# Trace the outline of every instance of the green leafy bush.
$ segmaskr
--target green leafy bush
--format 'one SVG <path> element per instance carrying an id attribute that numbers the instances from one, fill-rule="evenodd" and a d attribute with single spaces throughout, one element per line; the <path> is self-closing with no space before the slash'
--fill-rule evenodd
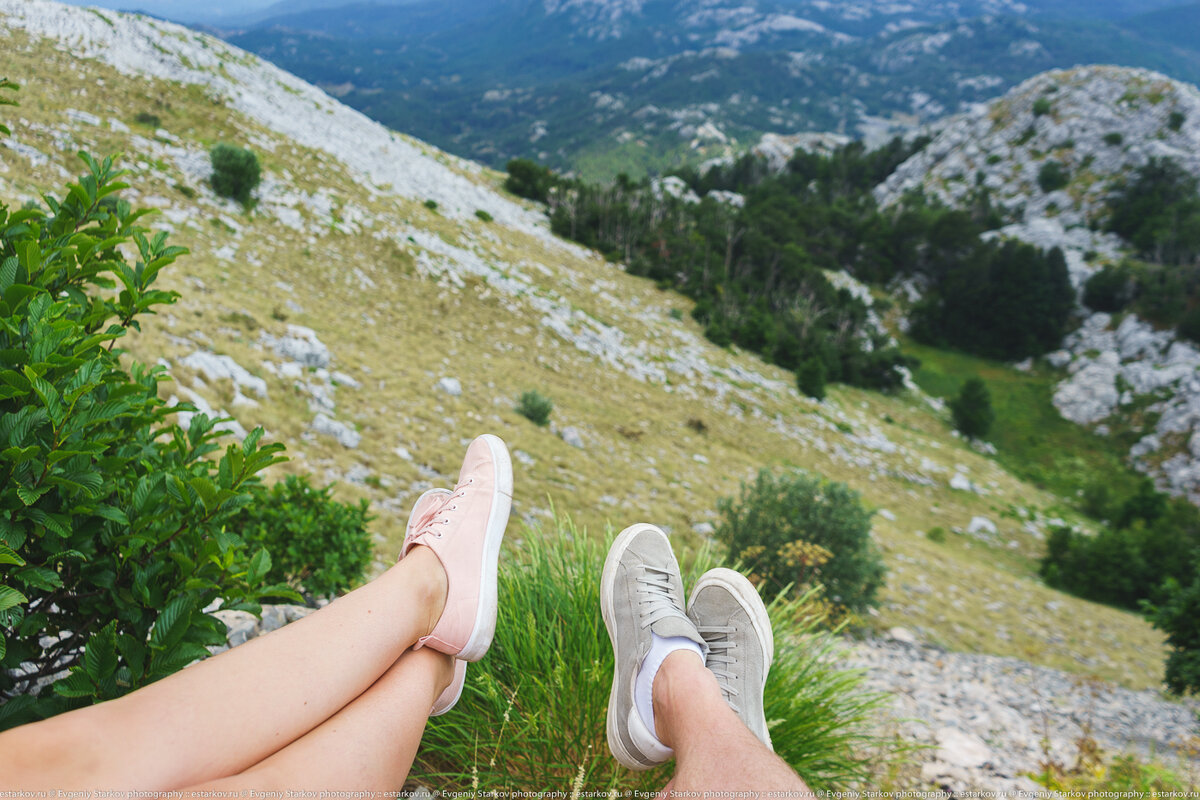
<path id="1" fill-rule="evenodd" d="M 265 547 L 272 554 L 272 565 L 266 579 L 272 583 L 284 584 L 315 597 L 327 597 L 343 592 L 361 579 L 370 561 L 372 550 L 370 536 L 365 526 L 370 519 L 367 500 L 362 499 L 357 507 L 332 500 L 332 487 L 313 489 L 306 477 L 290 475 L 260 496 L 231 521 L 228 528 L 242 537 L 250 547 Z"/>
<path id="2" fill-rule="evenodd" d="M 485 210 L 481 209 L 475 210 L 475 216 L 482 221 L 486 223 L 494 221 L 491 214 Z"/>
<path id="3" fill-rule="evenodd" d="M 252 191 L 258 186 L 261 180 L 261 168 L 257 157 L 252 151 L 224 143 L 217 143 L 210 152 L 213 171 L 211 181 L 214 191 L 220 196 L 232 198 L 246 206 L 250 203 Z"/>
<path id="4" fill-rule="evenodd" d="M 949 402 L 955 428 L 964 435 L 971 438 L 980 438 L 987 435 L 994 421 L 994 412 L 992 408 L 990 395 L 984 382 L 979 377 L 972 377 L 965 382 L 958 396 Z"/>
<path id="5" fill-rule="evenodd" d="M 1049 193 L 1065 187 L 1069 182 L 1069 172 L 1061 162 L 1051 160 L 1044 163 L 1038 174 L 1038 183 L 1043 191 Z"/>
<path id="6" fill-rule="evenodd" d="M 1168 124 L 1168 128 L 1172 131 L 1178 132 L 1181 128 L 1186 119 L 1186 115 L 1182 112 L 1178 111 L 1174 111 L 1169 115 Z"/>
<path id="7" fill-rule="evenodd" d="M 1116 507 L 1113 526 L 1091 535 L 1066 527 L 1055 528 L 1049 537 L 1040 570 L 1048 584 L 1085 598 L 1130 609 L 1137 609 L 1143 600 L 1156 601 L 1163 583 L 1167 578 L 1189 584 L 1200 565 L 1200 510 L 1183 499 L 1172 499 L 1155 490 L 1147 479 L 1137 491 Z"/>
<path id="8" fill-rule="evenodd" d="M 1167 634 L 1167 643 L 1170 649 L 1166 663 L 1165 680 L 1169 688 L 1177 694 L 1200 693 L 1200 577 L 1196 577 L 1190 584 L 1184 585 L 1172 578 L 1167 580 L 1163 588 L 1164 599 L 1158 606 L 1148 605 L 1144 607 L 1150 621 L 1157 628 Z"/>
<path id="9" fill-rule="evenodd" d="M 1108 146 L 1120 146 L 1123 142 L 1123 134 L 1120 132 L 1110 132 L 1104 135 L 1103 140 Z"/>
<path id="10" fill-rule="evenodd" d="M 177 412 L 196 410 L 188 405 L 168 406 L 157 394 L 163 371 L 133 362 L 126 372 L 117 343 L 129 329 L 139 329 L 139 317 L 176 300 L 177 294 L 153 288 L 160 271 L 187 251 L 167 245 L 165 233 L 149 238 L 137 222 L 148 211 L 135 211 L 116 195 L 124 186 L 110 158 L 100 163 L 81 153 L 88 170 L 59 200 L 45 194 L 46 209 L 0 210 L 0 699 L 0 728 L 120 695 L 173 672 L 208 654 L 205 646 L 224 642 L 225 626 L 203 610 L 219 598 L 229 608 L 257 611 L 260 597 L 294 595 L 284 587 L 263 586 L 271 561 L 265 549 L 251 554 L 240 538 L 224 530 L 226 522 L 251 501 L 262 469 L 281 460 L 279 443 L 260 447 L 261 428 L 240 443 L 228 445 L 219 459 L 215 421 L 197 413 L 186 431 L 172 420 Z M 136 253 L 135 264 L 126 263 L 123 249 Z"/>
<path id="11" fill-rule="evenodd" d="M 669 778 L 671 765 L 639 773 L 620 767 L 607 751 L 605 719 L 613 666 L 612 651 L 600 613 L 600 579 L 606 550 L 599 542 L 562 520 L 550 532 L 526 531 L 519 548 L 507 549 L 499 569 L 499 615 L 494 644 L 487 658 L 468 668 L 463 695 L 455 712 L 430 720 L 412 773 L 449 790 L 484 791 L 517 787 L 528 790 L 555 791 L 574 785 L 587 792 L 658 791 Z M 835 638 L 818 630 L 821 622 L 807 598 L 778 597 L 768 605 L 777 649 L 765 691 L 765 710 L 776 752 L 818 793 L 870 782 L 874 772 L 898 755 L 894 744 L 875 737 L 873 720 L 883 698 L 864 689 L 861 673 L 841 670 L 832 655 Z M 707 549 L 694 556 L 680 552 L 685 584 L 690 587 L 702 572 L 720 564 Z"/>
<path id="12" fill-rule="evenodd" d="M 549 422 L 553 407 L 553 403 L 550 399 L 536 390 L 529 390 L 521 394 L 515 407 L 515 411 L 539 426 L 546 426 Z"/>
<path id="13" fill-rule="evenodd" d="M 853 611 L 861 611 L 871 604 L 884 579 L 885 567 L 870 537 L 871 513 L 863 507 L 859 494 L 844 484 L 823 479 L 796 469 L 779 474 L 763 469 L 752 484 L 743 484 L 739 498 L 724 498 L 717 503 L 722 516 L 714 536 L 729 548 L 729 560 L 744 562 L 764 584 L 768 592 L 778 592 L 789 586 L 797 587 L 820 582 L 830 600 Z M 806 545 L 822 548 L 829 556 L 825 559 Z"/>
<path id="14" fill-rule="evenodd" d="M 1034 116 L 1043 116 L 1051 113 L 1052 109 L 1051 101 L 1045 97 L 1039 97 L 1034 103 L 1032 109 Z"/>
<path id="15" fill-rule="evenodd" d="M 1116 313 L 1127 307 L 1134 297 L 1135 282 L 1130 270 L 1126 265 L 1117 266 L 1109 264 L 1091 276 L 1085 284 L 1083 300 L 1086 305 L 1094 310 L 1112 313 Z"/>

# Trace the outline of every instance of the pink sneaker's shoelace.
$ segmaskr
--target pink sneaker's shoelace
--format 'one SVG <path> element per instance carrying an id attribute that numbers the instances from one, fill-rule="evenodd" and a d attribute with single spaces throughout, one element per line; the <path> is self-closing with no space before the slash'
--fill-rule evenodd
<path id="1" fill-rule="evenodd" d="M 432 507 L 419 521 L 412 538 L 414 542 L 423 536 L 429 534 L 439 539 L 443 536 L 442 532 L 435 529 L 436 525 L 449 525 L 451 520 L 448 513 L 458 510 L 458 506 L 452 502 L 465 496 L 465 489 L 475 481 L 471 477 L 466 483 L 456 488 L 455 492 L 447 497 L 443 502 Z"/>

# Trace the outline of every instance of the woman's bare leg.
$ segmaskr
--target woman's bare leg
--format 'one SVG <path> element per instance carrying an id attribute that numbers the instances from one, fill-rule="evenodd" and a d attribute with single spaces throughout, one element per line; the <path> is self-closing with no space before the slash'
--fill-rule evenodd
<path id="1" fill-rule="evenodd" d="M 401 562 L 370 583 L 342 597 L 325 608 L 272 633 L 204 661 L 117 700 L 77 710 L 0 734 L 0 774 L 5 788 L 71 788 L 165 790 L 242 772 L 314 729 L 372 686 L 418 638 L 428 634 L 438 622 L 447 594 L 446 575 L 439 559 L 425 547 L 417 547 Z M 431 705 L 427 702 L 416 717 L 422 727 Z"/>
<path id="2" fill-rule="evenodd" d="M 354 791 L 359 790 L 387 791 L 400 789 L 415 757 L 432 703 L 450 682 L 453 672 L 453 658 L 426 648 L 405 652 L 369 689 L 315 729 L 242 773 L 184 788 L 184 792 L 205 790 L 284 791 L 289 789 Z"/>

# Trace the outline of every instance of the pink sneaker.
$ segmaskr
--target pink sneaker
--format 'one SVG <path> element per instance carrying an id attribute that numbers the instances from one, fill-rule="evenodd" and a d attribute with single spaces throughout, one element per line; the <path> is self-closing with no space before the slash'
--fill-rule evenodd
<path id="1" fill-rule="evenodd" d="M 404 544 L 401 555 L 407 550 L 408 543 L 422 526 L 428 524 L 453 493 L 449 489 L 435 488 L 422 493 L 414 503 L 407 523 Z M 466 662 L 455 658 L 453 680 L 434 703 L 430 715 L 432 717 L 444 714 L 453 708 L 460 698 L 465 684 Z"/>
<path id="2" fill-rule="evenodd" d="M 433 632 L 417 641 L 414 649 L 427 646 L 466 661 L 477 661 L 487 652 L 494 634 L 497 609 L 497 567 L 500 547 L 511 507 L 512 489 L 512 467 L 506 446 L 497 436 L 484 435 L 475 439 L 468 447 L 455 489 L 404 544 L 402 555 L 418 544 L 429 547 L 442 563 L 448 578 L 447 604 Z"/>
<path id="3" fill-rule="evenodd" d="M 454 674 L 451 682 L 435 702 L 430 713 L 430 717 L 435 717 L 444 714 L 453 708 L 460 698 L 465 684 L 466 661 L 455 658 L 454 663 Z"/>

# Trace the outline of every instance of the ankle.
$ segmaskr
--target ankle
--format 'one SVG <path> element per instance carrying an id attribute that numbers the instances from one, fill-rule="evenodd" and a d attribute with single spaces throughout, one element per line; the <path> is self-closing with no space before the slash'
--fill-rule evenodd
<path id="1" fill-rule="evenodd" d="M 679 745 L 679 736 L 674 723 L 678 710 L 692 706 L 711 689 L 717 689 L 715 681 L 702 660 L 693 652 L 681 650 L 672 653 L 664 660 L 655 677 L 652 692 L 655 734 L 663 744 L 674 749 Z M 712 687 L 705 686 L 711 682 Z"/>
<path id="2" fill-rule="evenodd" d="M 435 553 L 427 547 L 419 545 L 412 549 L 399 564 L 407 567 L 405 579 L 417 587 L 420 607 L 425 613 L 417 616 L 421 621 L 419 635 L 425 636 L 431 633 L 440 619 L 448 597 L 448 580 L 444 567 Z"/>

